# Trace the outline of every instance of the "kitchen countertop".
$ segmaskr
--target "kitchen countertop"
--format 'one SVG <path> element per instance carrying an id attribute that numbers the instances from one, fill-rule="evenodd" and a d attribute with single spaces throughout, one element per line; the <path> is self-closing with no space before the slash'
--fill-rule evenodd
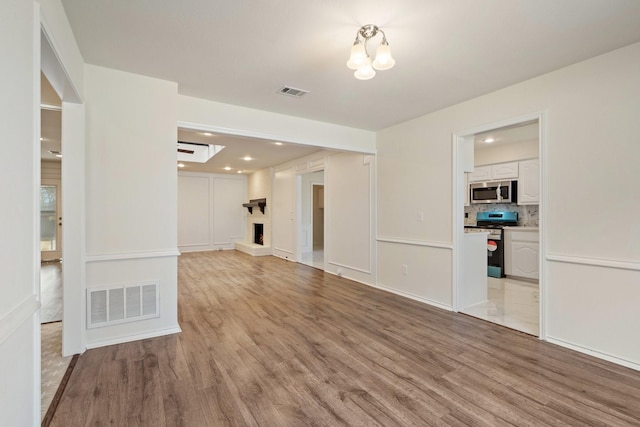
<path id="1" fill-rule="evenodd" d="M 539 231 L 539 227 L 521 226 L 504 226 L 506 227 L 502 227 L 506 230 L 526 231 L 536 232 Z"/>

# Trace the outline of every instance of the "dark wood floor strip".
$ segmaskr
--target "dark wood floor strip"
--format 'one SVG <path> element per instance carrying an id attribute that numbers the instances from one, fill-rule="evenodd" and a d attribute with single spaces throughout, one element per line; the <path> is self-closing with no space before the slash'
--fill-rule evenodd
<path id="1" fill-rule="evenodd" d="M 183 333 L 91 350 L 80 357 L 50 425 L 54 426 L 115 425 L 138 426 L 353 426 L 530 425 L 640 425 L 640 372 L 546 343 L 533 337 L 467 316 L 446 311 L 341 278 L 307 266 L 271 257 L 254 257 L 231 251 L 183 254 L 179 260 L 179 320 Z"/>

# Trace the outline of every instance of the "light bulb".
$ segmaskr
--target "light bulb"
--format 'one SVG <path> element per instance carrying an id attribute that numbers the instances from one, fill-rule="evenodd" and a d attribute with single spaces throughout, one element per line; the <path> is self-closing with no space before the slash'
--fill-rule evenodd
<path id="1" fill-rule="evenodd" d="M 365 61 L 367 57 L 366 51 L 363 45 L 357 40 L 355 41 L 351 49 L 351 53 L 347 65 L 350 69 L 358 69 Z"/>
<path id="2" fill-rule="evenodd" d="M 386 40 L 384 40 L 377 49 L 376 52 L 376 57 L 373 63 L 373 67 L 378 70 L 387 70 L 391 68 L 395 65 L 395 60 L 392 58 L 390 48 Z"/>
<path id="3" fill-rule="evenodd" d="M 354 75 L 357 79 L 362 80 L 368 80 L 374 77 L 376 73 L 371 64 L 371 60 L 367 57 L 364 63 L 355 71 Z"/>

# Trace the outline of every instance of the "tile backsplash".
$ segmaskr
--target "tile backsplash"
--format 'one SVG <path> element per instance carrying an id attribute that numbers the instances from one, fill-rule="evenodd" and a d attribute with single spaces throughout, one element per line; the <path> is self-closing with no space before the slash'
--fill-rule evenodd
<path id="1" fill-rule="evenodd" d="M 521 206 L 516 204 L 473 204 L 475 205 L 465 206 L 464 209 L 465 214 L 468 214 L 464 221 L 465 225 L 476 225 L 476 215 L 479 212 L 494 211 L 501 211 L 518 212 L 518 225 L 521 226 L 537 227 L 539 224 L 539 205 L 525 205 Z"/>

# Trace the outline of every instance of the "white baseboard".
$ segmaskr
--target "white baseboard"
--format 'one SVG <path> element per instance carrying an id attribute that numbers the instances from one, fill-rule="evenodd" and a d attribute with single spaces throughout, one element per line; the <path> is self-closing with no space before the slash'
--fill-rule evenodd
<path id="1" fill-rule="evenodd" d="M 135 341 L 169 335 L 182 332 L 180 327 L 177 325 L 170 328 L 150 331 L 140 334 L 131 335 L 110 339 L 92 342 L 87 344 L 86 349 L 90 349 L 102 347 L 116 344 L 120 344 Z"/>
<path id="2" fill-rule="evenodd" d="M 394 289 L 386 287 L 382 285 L 378 284 L 375 285 L 359 281 L 349 278 L 349 280 L 353 280 L 368 286 L 407 298 L 416 301 L 430 305 L 448 311 L 453 311 L 452 306 L 447 305 L 428 299 Z"/>
<path id="3" fill-rule="evenodd" d="M 548 342 L 554 344 L 585 354 L 617 364 L 623 366 L 633 369 L 640 372 L 640 364 L 635 362 L 624 359 L 604 353 L 599 352 L 585 347 L 568 342 L 564 340 L 551 337 L 547 335 L 546 340 Z"/>

